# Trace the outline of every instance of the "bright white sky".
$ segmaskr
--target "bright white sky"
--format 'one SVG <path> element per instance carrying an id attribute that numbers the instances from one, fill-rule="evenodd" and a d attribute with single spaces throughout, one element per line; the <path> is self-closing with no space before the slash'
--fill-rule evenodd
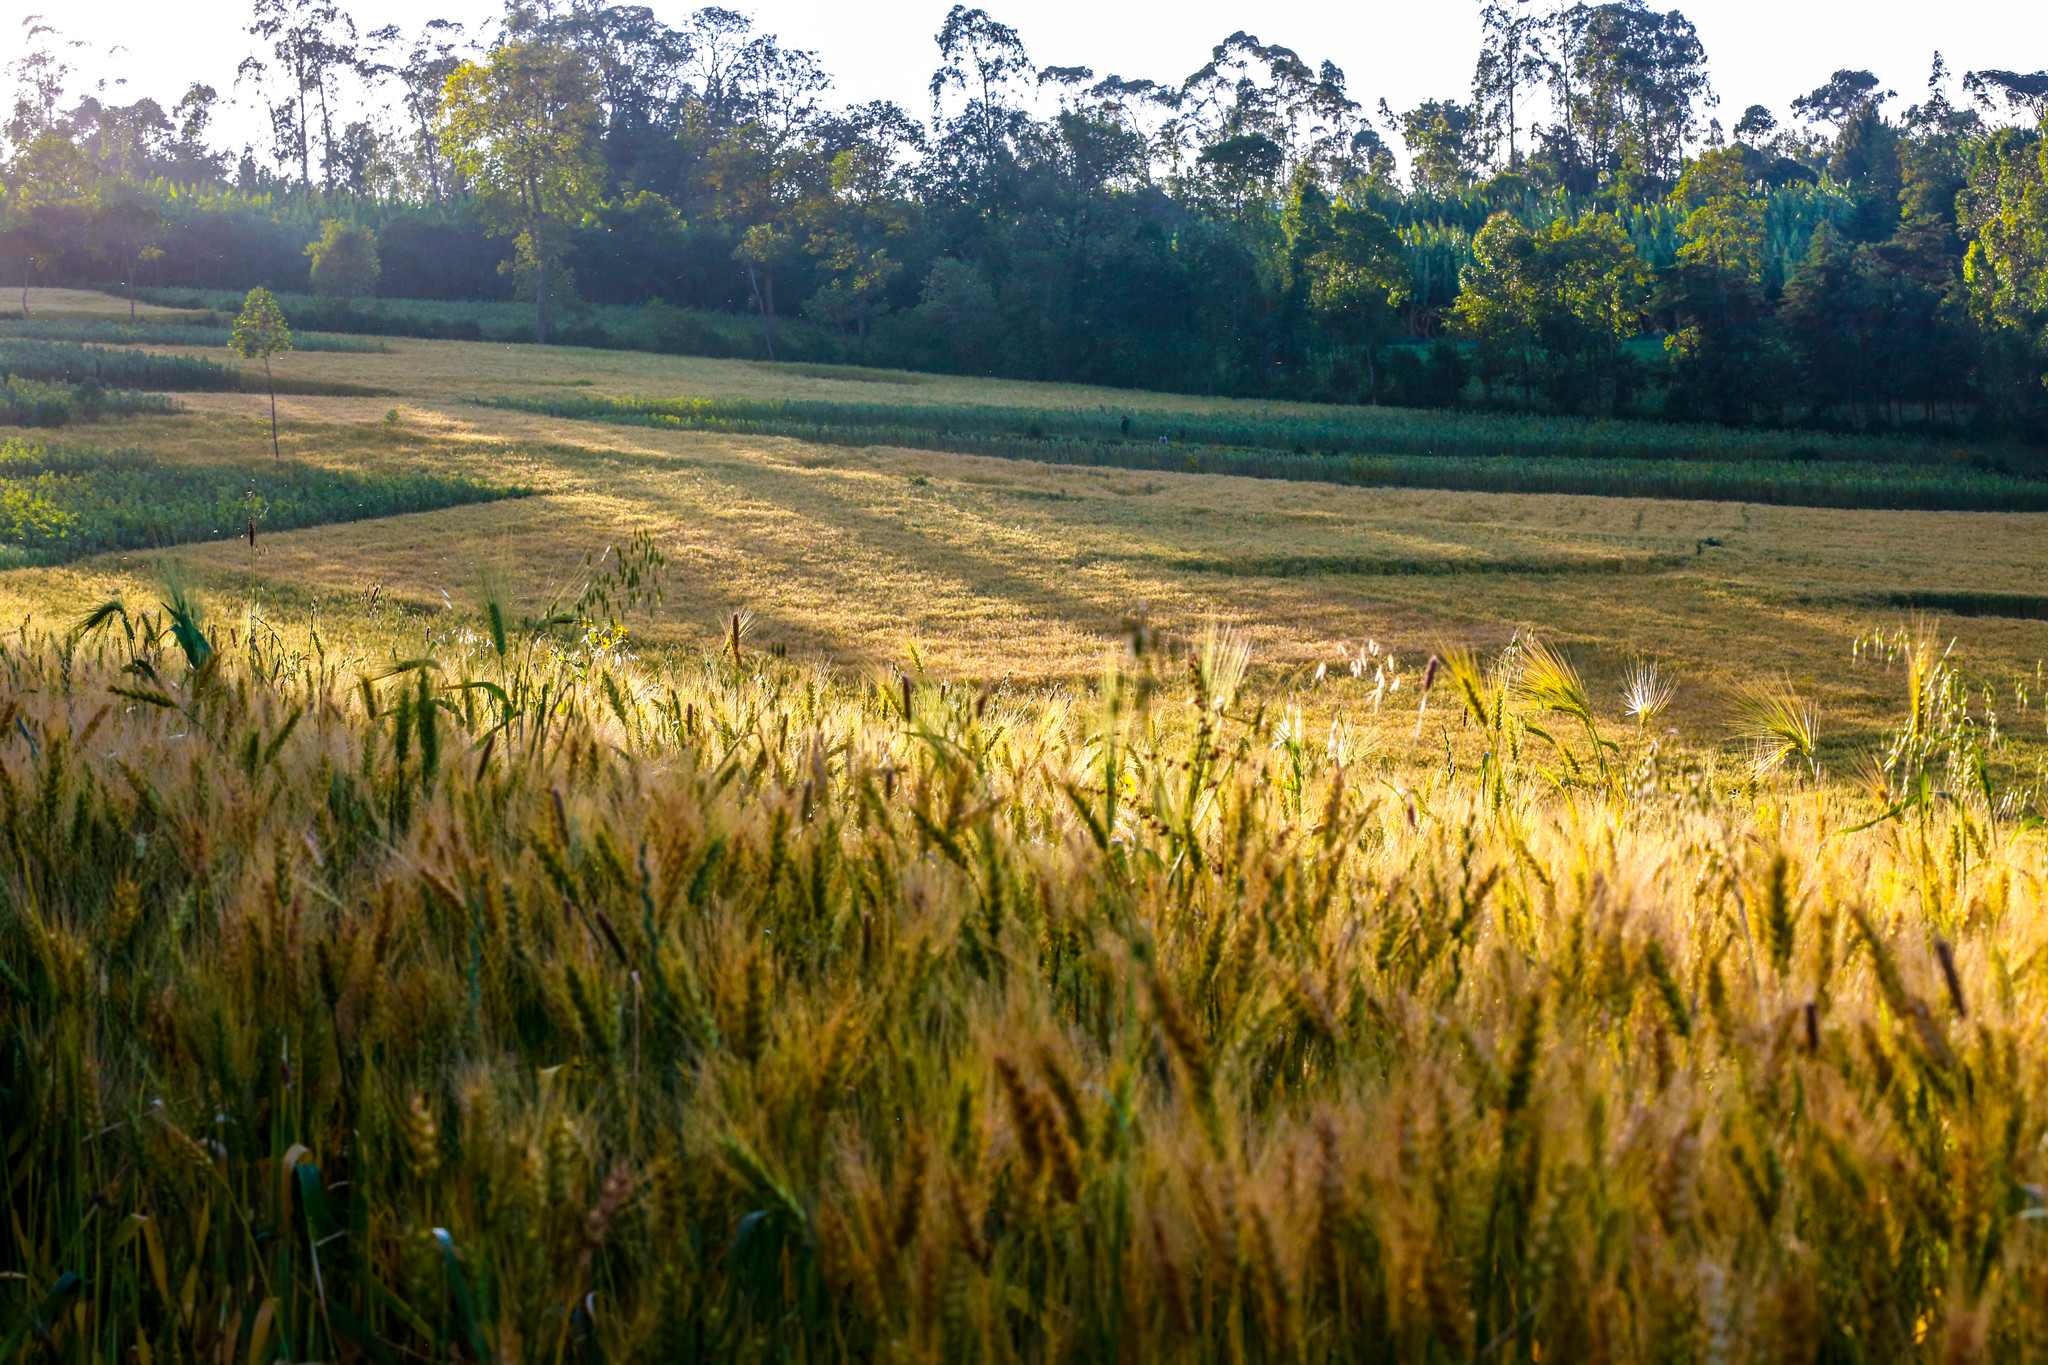
<path id="1" fill-rule="evenodd" d="M 1416 0 L 1378 5 L 1333 4 L 1326 0 L 1179 0 L 1169 5 L 1104 4 L 1104 0 L 988 0 L 994 17 L 1018 27 L 1035 62 L 1087 66 L 1100 73 L 1178 81 L 1205 62 L 1211 45 L 1241 27 L 1266 42 L 1290 45 L 1312 63 L 1332 58 L 1348 73 L 1351 94 L 1369 109 L 1384 95 L 1397 111 L 1430 97 L 1466 97 L 1477 43 L 1477 4 L 1469 0 Z M 1842 67 L 1871 69 L 1907 101 L 1921 96 L 1932 53 L 1940 48 L 1956 74 L 1978 66 L 2030 71 L 2048 67 L 2048 4 L 2040 0 L 1982 0 L 1968 7 L 1919 0 L 1680 0 L 1706 45 L 1724 126 L 1750 103 L 1765 103 L 1785 119 L 1789 102 Z M 106 93 L 123 102 L 149 93 L 168 106 L 192 79 L 204 79 L 231 97 L 235 64 L 251 49 L 244 4 L 211 0 L 0 0 L 0 66 L 20 56 L 22 17 L 39 12 L 86 48 L 71 52 L 75 96 L 99 80 L 123 75 L 129 84 Z M 836 78 L 839 100 L 893 99 L 920 116 L 946 0 L 758 0 L 723 0 L 790 45 L 814 49 Z M 395 21 L 409 29 L 436 15 L 475 24 L 501 10 L 490 0 L 342 0 L 364 31 Z M 245 90 L 241 109 L 222 110 L 217 140 L 255 138 L 263 127 Z M 653 0 L 658 16 L 677 24 L 695 4 Z"/>

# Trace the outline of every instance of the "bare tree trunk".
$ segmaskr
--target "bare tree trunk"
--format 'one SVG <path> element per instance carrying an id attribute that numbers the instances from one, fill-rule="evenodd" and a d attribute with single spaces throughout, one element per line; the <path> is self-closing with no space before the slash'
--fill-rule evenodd
<path id="1" fill-rule="evenodd" d="M 754 262 L 748 261 L 747 269 L 757 311 L 763 322 L 767 357 L 771 362 L 775 360 L 773 330 L 772 303 L 763 292 L 759 273 Z"/>
<path id="2" fill-rule="evenodd" d="M 266 382 L 270 399 L 270 412 L 273 441 L 273 449 L 274 461 L 282 458 L 279 450 L 277 418 L 274 382 L 271 371 L 270 357 L 266 353 L 265 358 Z"/>
<path id="3" fill-rule="evenodd" d="M 544 212 L 537 207 L 529 228 L 534 251 L 536 296 L 535 337 L 537 344 L 545 345 L 548 341 L 548 280 L 545 235 L 546 224 Z"/>

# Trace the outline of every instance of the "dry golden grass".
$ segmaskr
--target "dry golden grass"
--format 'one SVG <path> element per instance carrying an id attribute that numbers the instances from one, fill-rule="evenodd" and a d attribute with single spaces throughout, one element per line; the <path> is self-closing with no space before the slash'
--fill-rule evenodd
<path id="1" fill-rule="evenodd" d="M 337 467 L 418 469 L 530 484 L 545 497 L 290 533 L 181 551 L 217 587 L 336 627 L 368 592 L 421 613 L 468 602 L 480 572 L 497 572 L 525 611 L 578 584 L 585 554 L 644 529 L 669 548 L 676 583 L 660 620 L 635 632 L 650 643 L 705 643 L 732 609 L 756 611 L 760 639 L 802 656 L 853 662 L 901 661 L 915 647 L 933 667 L 957 676 L 1070 677 L 1093 670 L 1103 644 L 1135 610 L 1182 634 L 1215 620 L 1241 628 L 1269 666 L 1332 666 L 1370 637 L 1417 658 L 1450 641 L 1493 647 L 1534 622 L 1564 641 L 1604 697 L 1638 654 L 1664 659 L 1680 682 L 1670 720 L 1682 726 L 1718 717 L 1735 685 L 1762 672 L 1790 675 L 1840 726 L 1871 723 L 1891 702 L 1880 676 L 1843 668 L 1851 636 L 1903 613 L 1873 605 L 1894 589 L 2032 591 L 2048 569 L 2047 518 L 2023 514 L 1870 512 L 1556 496 L 1369 489 L 1024 463 L 917 450 L 809 446 L 799 441 L 606 426 L 479 407 L 465 399 L 567 384 L 618 396 L 863 397 L 902 402 L 1265 408 L 1273 405 L 938 376 L 905 385 L 822 379 L 760 364 L 613 352 L 392 339 L 389 353 L 285 356 L 281 375 L 371 384 L 403 394 L 399 399 L 282 397 L 287 455 Z M 187 395 L 183 415 L 64 432 L 58 442 L 138 444 L 180 460 L 252 456 L 266 444 L 261 396 Z M 152 557 L 129 554 L 80 566 L 0 575 L 0 611 L 78 607 L 107 586 L 151 571 Z M 2048 625 L 1986 618 L 1947 623 L 1989 675 L 2031 673 L 2048 648 Z"/>

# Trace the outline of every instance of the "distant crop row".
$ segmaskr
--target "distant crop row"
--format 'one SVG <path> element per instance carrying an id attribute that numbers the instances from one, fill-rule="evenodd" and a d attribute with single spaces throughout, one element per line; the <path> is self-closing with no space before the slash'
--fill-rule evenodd
<path id="1" fill-rule="evenodd" d="M 108 387 L 181 391 L 215 391 L 240 389 L 240 375 L 233 367 L 201 358 L 9 336 L 0 338 L 0 372 L 45 383 L 80 383 L 90 379 Z"/>
<path id="2" fill-rule="evenodd" d="M 513 301 L 381 299 L 353 305 L 309 295 L 285 293 L 275 296 L 294 331 L 507 343 L 529 343 L 533 337 L 532 304 Z M 556 340 L 572 346 L 752 360 L 767 359 L 761 328 L 754 320 L 730 314 L 653 302 L 640 305 L 587 306 L 560 327 Z M 843 334 L 802 318 L 785 318 L 776 325 L 776 352 L 784 360 L 834 363 L 848 358 L 851 343 Z M 221 290 L 144 289 L 137 295 L 160 307 L 233 313 L 242 303 L 241 293 Z"/>
<path id="3" fill-rule="evenodd" d="M 1736 501 L 1839 508 L 2048 511 L 2048 482 L 2009 473 L 1995 461 L 1914 442 L 1833 436 L 1799 437 L 1614 422 L 1593 423 L 1524 417 L 1465 417 L 1386 411 L 1327 418 L 1161 413 L 1125 414 L 1108 410 L 1048 412 L 1019 408 L 721 400 L 658 401 L 585 397 L 489 399 L 496 406 L 582 420 L 793 438 L 825 444 L 890 445 L 1044 462 L 1378 486 Z"/>
<path id="4" fill-rule="evenodd" d="M 1715 426 L 1381 408 L 1332 408 L 1327 414 L 1170 411 L 1106 407 L 1058 410 L 999 406 L 695 399 L 664 400 L 566 398 L 549 400 L 562 416 L 593 417 L 639 414 L 670 417 L 687 426 L 711 427 L 718 423 L 794 423 L 825 427 L 927 429 L 945 434 L 1021 436 L 1044 439 L 1231 447 L 1301 454 L 1408 454 L 1438 456 L 1560 456 L 1625 459 L 1678 460 L 2026 465 L 2039 455 L 2016 449 L 1995 449 L 1915 439 L 1804 432 L 1760 432 Z"/>
<path id="5" fill-rule="evenodd" d="M 230 319 L 221 314 L 207 321 L 172 323 L 143 322 L 133 324 L 118 320 L 77 318 L 12 320 L 0 322 L 0 342 L 19 340 L 126 345 L 226 347 L 229 337 Z M 295 352 L 380 353 L 390 348 L 375 338 L 295 330 L 292 341 Z"/>
<path id="6" fill-rule="evenodd" d="M 47 384 L 98 384 L 106 388 L 185 392 L 231 391 L 263 391 L 266 382 L 261 373 L 251 377 L 236 367 L 195 356 L 167 355 L 127 348 L 78 344 L 73 342 L 0 336 L 0 377 L 11 376 Z M 279 377 L 273 382 L 277 393 L 373 396 L 381 391 L 334 381 Z"/>
<path id="7" fill-rule="evenodd" d="M 199 465 L 169 463 L 135 451 L 56 452 L 15 439 L 0 444 L 0 567 L 33 562 L 55 562 L 106 551 L 141 549 L 244 535 L 252 523 L 261 532 L 381 517 L 524 495 L 528 491 L 430 475 L 368 476 L 289 462 Z"/>
<path id="8" fill-rule="evenodd" d="M 59 427 L 75 421 L 92 421 L 106 415 L 133 415 L 143 413 L 168 413 L 176 409 L 173 401 L 159 394 L 107 389 L 89 382 L 75 386 L 43 383 L 36 380 L 0 374 L 0 427 Z"/>

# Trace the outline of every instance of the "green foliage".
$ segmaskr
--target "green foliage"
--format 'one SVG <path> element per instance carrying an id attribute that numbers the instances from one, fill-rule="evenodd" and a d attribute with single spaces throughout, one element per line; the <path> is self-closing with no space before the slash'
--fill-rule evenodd
<path id="1" fill-rule="evenodd" d="M 1964 214 L 1976 234 L 1965 258 L 1963 272 L 1973 313 L 1986 325 L 2006 332 L 2034 356 L 2036 372 L 2048 371 L 2048 135 L 2009 130 L 1988 141 L 1980 150 L 1965 199 Z"/>
<path id="2" fill-rule="evenodd" d="M 264 465 L 181 463 L 131 451 L 57 451 L 13 440 L 0 444 L 0 546 L 11 547 L 32 562 L 52 563 L 113 550 L 134 550 L 242 536 L 252 522 L 259 531 L 280 531 L 336 522 L 361 520 L 526 495 L 530 491 L 426 475 L 364 475 L 289 462 Z"/>
<path id="3" fill-rule="evenodd" d="M 342 299 L 354 299 L 374 292 L 380 273 L 375 236 L 368 228 L 340 219 L 328 219 L 322 226 L 321 237 L 307 245 L 305 252 L 312 262 L 310 276 L 315 292 L 323 296 Z"/>
<path id="4" fill-rule="evenodd" d="M 1495 215 L 1473 240 L 1473 262 L 1464 269 L 1454 314 L 1459 331 L 1480 341 L 1482 352 L 1519 381 L 1526 393 L 1543 393 L 1559 410 L 1612 410 L 1620 404 L 1613 388 L 1620 342 L 1637 333 L 1648 298 L 1649 276 L 1626 233 L 1611 215 L 1588 215 L 1572 223 L 1560 217 L 1542 231 L 1532 231 L 1504 212 Z"/>
<path id="5" fill-rule="evenodd" d="M 268 290 L 259 287 L 250 290 L 234 323 L 229 342 L 230 349 L 242 359 L 262 359 L 267 366 L 271 357 L 291 351 L 293 345 L 292 334 L 280 308 Z"/>

